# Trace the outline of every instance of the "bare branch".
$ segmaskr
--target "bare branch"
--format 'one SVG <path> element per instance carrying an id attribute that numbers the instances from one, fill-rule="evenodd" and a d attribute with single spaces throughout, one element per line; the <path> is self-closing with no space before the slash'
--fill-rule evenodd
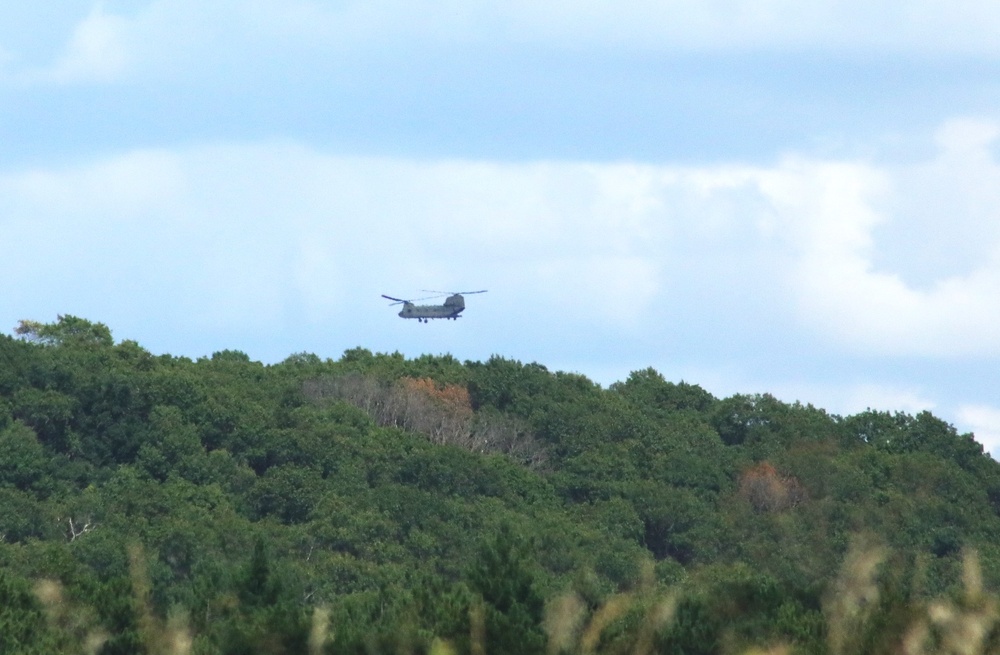
<path id="1" fill-rule="evenodd" d="M 68 518 L 69 534 L 69 541 L 72 542 L 78 537 L 84 534 L 92 531 L 96 528 L 96 524 L 94 523 L 88 518 L 81 527 L 75 524 L 72 517 Z"/>

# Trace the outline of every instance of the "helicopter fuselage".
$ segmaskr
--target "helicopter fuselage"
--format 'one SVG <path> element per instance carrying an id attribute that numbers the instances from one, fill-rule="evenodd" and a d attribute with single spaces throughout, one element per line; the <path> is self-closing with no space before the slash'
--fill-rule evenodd
<path id="1" fill-rule="evenodd" d="M 457 320 L 465 308 L 465 302 L 462 294 L 475 294 L 486 293 L 487 290 L 456 292 L 441 292 L 425 290 L 430 293 L 440 294 L 432 297 L 408 300 L 383 294 L 382 297 L 395 302 L 391 304 L 402 304 L 403 308 L 397 315 L 405 319 L 416 319 L 420 322 L 426 323 L 431 319 L 448 319 Z M 430 300 L 434 298 L 439 298 L 447 296 L 443 304 L 439 305 L 420 305 L 414 304 L 420 300 Z"/>
<path id="2" fill-rule="evenodd" d="M 403 302 L 403 308 L 398 314 L 401 318 L 410 319 L 417 319 L 418 321 L 425 322 L 429 319 L 458 319 L 461 312 L 465 309 L 464 298 L 459 294 L 455 294 L 448 297 L 442 305 L 416 305 L 410 302 Z"/>

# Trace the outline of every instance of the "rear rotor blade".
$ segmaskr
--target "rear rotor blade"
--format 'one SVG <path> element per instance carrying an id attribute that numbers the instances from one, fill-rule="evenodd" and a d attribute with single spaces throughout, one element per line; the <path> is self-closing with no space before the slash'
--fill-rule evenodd
<path id="1" fill-rule="evenodd" d="M 425 297 L 414 299 L 401 299 L 382 294 L 382 297 L 388 299 L 395 301 L 393 304 L 410 303 L 433 299 L 443 297 L 442 295 L 438 295 L 429 297 Z"/>

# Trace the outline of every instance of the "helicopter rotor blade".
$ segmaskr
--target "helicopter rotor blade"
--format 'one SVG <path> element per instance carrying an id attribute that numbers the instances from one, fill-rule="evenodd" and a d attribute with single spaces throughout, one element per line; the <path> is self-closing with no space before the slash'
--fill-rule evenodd
<path id="1" fill-rule="evenodd" d="M 424 292 L 434 293 L 438 293 L 444 295 L 451 295 L 458 294 L 465 295 L 483 293 L 487 292 L 489 290 L 467 291 L 446 291 L 424 290 L 420 290 Z"/>
<path id="2" fill-rule="evenodd" d="M 425 300 L 429 300 L 442 297 L 447 294 L 419 298 L 415 299 L 401 299 L 382 294 L 382 297 L 395 301 L 389 305 L 391 306 L 396 304 L 417 302 Z"/>

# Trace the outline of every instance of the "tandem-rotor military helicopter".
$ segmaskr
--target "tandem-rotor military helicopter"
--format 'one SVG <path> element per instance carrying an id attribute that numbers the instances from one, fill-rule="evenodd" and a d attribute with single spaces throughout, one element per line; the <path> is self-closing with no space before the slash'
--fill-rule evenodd
<path id="1" fill-rule="evenodd" d="M 382 297 L 394 301 L 392 305 L 403 303 L 403 308 L 398 315 L 405 319 L 416 319 L 420 322 L 427 323 L 429 319 L 435 319 L 440 318 L 457 320 L 460 314 L 465 308 L 464 295 L 484 293 L 488 290 L 453 292 L 447 292 L 424 290 L 424 292 L 439 294 L 434 296 L 416 299 L 400 299 L 383 294 Z M 417 305 L 413 303 L 431 299 L 448 296 L 442 305 Z"/>

